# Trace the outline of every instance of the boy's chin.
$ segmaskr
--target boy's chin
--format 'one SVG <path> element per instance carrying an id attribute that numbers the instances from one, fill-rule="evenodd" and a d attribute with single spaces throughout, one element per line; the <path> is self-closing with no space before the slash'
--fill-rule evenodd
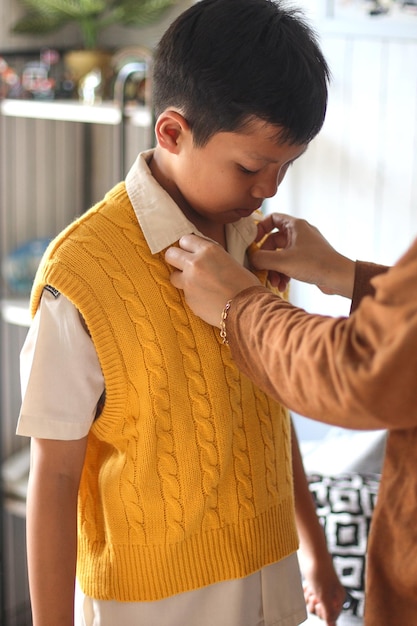
<path id="1" fill-rule="evenodd" d="M 237 209 L 235 212 L 238 217 L 239 218 L 243 218 L 248 217 L 254 213 L 254 212 L 259 209 Z"/>

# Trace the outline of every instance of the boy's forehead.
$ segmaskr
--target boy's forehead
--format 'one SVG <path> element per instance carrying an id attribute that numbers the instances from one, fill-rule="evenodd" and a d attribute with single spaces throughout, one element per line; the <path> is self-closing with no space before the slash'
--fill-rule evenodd
<path id="1" fill-rule="evenodd" d="M 283 138 L 283 133 L 280 134 L 278 127 L 259 121 L 259 123 L 250 125 L 242 129 L 231 132 L 221 132 L 217 134 L 217 142 L 228 148 L 232 151 L 236 151 L 253 160 L 271 163 L 275 163 L 282 162 L 283 159 L 292 161 L 297 159 L 304 154 L 308 147 L 308 144 L 295 144 Z"/>

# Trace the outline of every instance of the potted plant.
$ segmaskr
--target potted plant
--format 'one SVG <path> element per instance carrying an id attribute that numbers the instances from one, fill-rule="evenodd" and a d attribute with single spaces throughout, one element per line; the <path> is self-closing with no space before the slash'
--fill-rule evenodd
<path id="1" fill-rule="evenodd" d="M 99 35 L 105 29 L 114 24 L 137 27 L 147 25 L 158 19 L 162 12 L 171 6 L 177 4 L 178 0 L 20 0 L 28 12 L 13 25 L 12 31 L 17 34 L 32 34 L 41 35 L 53 32 L 70 23 L 77 23 L 81 34 L 84 49 L 97 49 L 99 42 Z"/>
<path id="2" fill-rule="evenodd" d="M 82 38 L 82 49 L 88 51 L 93 51 L 92 60 L 83 62 L 83 69 L 70 68 L 74 78 L 77 82 L 82 76 L 94 67 L 102 67 L 104 62 L 108 62 L 109 54 L 99 50 L 99 36 L 102 31 L 112 25 L 139 27 L 149 24 L 157 20 L 165 9 L 178 3 L 178 0 L 20 0 L 26 9 L 26 13 L 12 26 L 12 32 L 16 34 L 27 34 L 44 35 L 57 31 L 67 24 L 76 23 Z M 68 65 L 74 60 L 67 56 L 66 61 Z"/>

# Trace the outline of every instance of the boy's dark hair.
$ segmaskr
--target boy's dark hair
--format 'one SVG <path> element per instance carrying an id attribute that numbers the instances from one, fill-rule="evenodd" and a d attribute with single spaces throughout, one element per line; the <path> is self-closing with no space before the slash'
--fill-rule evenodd
<path id="1" fill-rule="evenodd" d="M 231 132 L 241 130 L 254 116 L 283 129 L 277 136 L 281 140 L 296 144 L 308 143 L 320 130 L 324 121 L 327 103 L 327 88 L 330 72 L 313 32 L 298 9 L 286 7 L 282 2 L 270 0 L 200 0 L 177 18 L 162 37 L 155 54 L 153 73 L 153 101 L 157 117 L 165 108 L 174 107 L 181 111 L 192 129 L 195 146 L 204 146 L 216 132 Z"/>

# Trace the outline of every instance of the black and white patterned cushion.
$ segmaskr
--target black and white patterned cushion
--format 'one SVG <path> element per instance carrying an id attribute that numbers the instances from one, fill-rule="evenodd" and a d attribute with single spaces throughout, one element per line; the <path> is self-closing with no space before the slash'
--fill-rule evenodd
<path id="1" fill-rule="evenodd" d="M 363 617 L 364 601 L 365 563 L 368 535 L 373 511 L 375 507 L 380 478 L 380 474 L 369 474 L 347 473 L 336 476 L 328 476 L 317 474 L 308 475 L 309 487 L 315 501 L 317 513 L 325 531 L 329 551 L 333 557 L 335 568 L 342 583 L 351 597 L 351 603 L 344 613 L 359 617 Z"/>

